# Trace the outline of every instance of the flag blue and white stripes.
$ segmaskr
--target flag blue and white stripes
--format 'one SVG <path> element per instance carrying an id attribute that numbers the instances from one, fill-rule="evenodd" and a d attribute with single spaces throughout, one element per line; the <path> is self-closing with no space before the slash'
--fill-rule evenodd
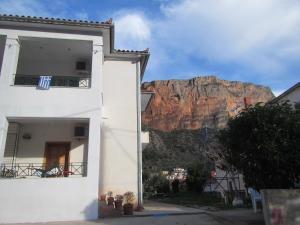
<path id="1" fill-rule="evenodd" d="M 39 82 L 38 84 L 38 88 L 41 89 L 48 90 L 50 87 L 52 76 L 40 76 Z"/>

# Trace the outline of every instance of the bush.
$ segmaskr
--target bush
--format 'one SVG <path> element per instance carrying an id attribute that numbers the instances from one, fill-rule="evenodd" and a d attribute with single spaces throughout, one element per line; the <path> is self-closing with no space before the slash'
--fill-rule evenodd
<path id="1" fill-rule="evenodd" d="M 275 104 L 257 105 L 249 107 L 234 118 L 229 120 L 227 128 L 220 131 L 219 139 L 223 146 L 221 158 L 226 162 L 244 175 L 245 182 L 247 186 L 253 187 L 257 190 L 269 188 L 272 189 L 282 188 L 283 189 L 294 188 L 296 183 L 300 181 L 300 113 L 296 105 L 296 110 L 287 102 L 280 104 Z"/>
<path id="2" fill-rule="evenodd" d="M 170 191 L 170 184 L 166 177 L 160 174 L 155 174 L 157 175 L 153 175 L 144 182 L 144 188 L 145 192 L 158 193 L 169 193 Z"/>
<path id="3" fill-rule="evenodd" d="M 210 167 L 208 163 L 199 161 L 200 162 L 196 162 L 189 167 L 187 171 L 187 181 L 186 179 L 187 186 L 190 191 L 195 191 L 200 193 L 203 192 L 206 182 L 210 175 Z"/>
<path id="4" fill-rule="evenodd" d="M 178 179 L 174 179 L 171 184 L 172 186 L 172 190 L 174 193 L 178 193 L 179 191 L 179 180 Z"/>

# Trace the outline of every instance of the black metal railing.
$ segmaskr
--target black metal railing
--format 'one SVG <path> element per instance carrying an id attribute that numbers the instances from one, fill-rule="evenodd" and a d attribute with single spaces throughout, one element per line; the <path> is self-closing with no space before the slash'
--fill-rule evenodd
<path id="1" fill-rule="evenodd" d="M 55 87 L 79 87 L 86 88 L 90 87 L 91 78 L 89 77 L 66 76 L 52 76 L 51 82 L 50 86 Z M 14 85 L 34 86 L 37 86 L 39 82 L 40 76 L 38 75 L 30 75 L 16 74 L 15 77 Z"/>
<path id="2" fill-rule="evenodd" d="M 73 162 L 75 163 L 70 163 L 66 165 L 62 164 L 56 165 L 49 168 L 46 164 L 40 163 L 25 163 L 5 164 L 1 164 L 0 169 L 0 179 L 11 178 L 23 178 L 38 177 L 43 178 L 54 177 L 58 177 L 81 176 L 86 176 L 87 172 L 87 162 Z"/>

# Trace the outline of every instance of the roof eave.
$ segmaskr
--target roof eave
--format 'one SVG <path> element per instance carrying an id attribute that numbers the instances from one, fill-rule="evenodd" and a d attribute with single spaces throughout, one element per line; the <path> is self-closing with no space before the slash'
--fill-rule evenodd
<path id="1" fill-rule="evenodd" d="M 270 103 L 274 103 L 279 101 L 290 93 L 292 92 L 299 87 L 300 87 L 300 82 L 297 83 L 287 90 L 275 98 L 270 101 Z"/>

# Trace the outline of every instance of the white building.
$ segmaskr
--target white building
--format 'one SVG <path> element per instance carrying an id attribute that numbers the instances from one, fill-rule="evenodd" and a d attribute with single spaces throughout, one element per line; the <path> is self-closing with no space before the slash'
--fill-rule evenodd
<path id="1" fill-rule="evenodd" d="M 279 102 L 283 102 L 287 101 L 294 106 L 295 104 L 299 104 L 300 102 L 300 82 L 298 82 L 290 88 L 281 94 L 277 97 L 272 100 L 271 99 L 271 103 Z"/>
<path id="2" fill-rule="evenodd" d="M 34 222 L 97 219 L 99 215 L 98 202 L 99 195 L 112 191 L 115 195 L 130 191 L 134 192 L 138 203 L 142 205 L 141 180 L 141 135 L 140 120 L 141 102 L 140 85 L 149 57 L 149 51 L 123 51 L 114 49 L 114 26 L 111 20 L 104 23 L 30 17 L 23 17 L 0 15 L 0 162 L 1 166 L 0 177 L 0 223 Z M 47 91 L 37 88 L 40 76 L 52 76 L 51 85 Z"/>

